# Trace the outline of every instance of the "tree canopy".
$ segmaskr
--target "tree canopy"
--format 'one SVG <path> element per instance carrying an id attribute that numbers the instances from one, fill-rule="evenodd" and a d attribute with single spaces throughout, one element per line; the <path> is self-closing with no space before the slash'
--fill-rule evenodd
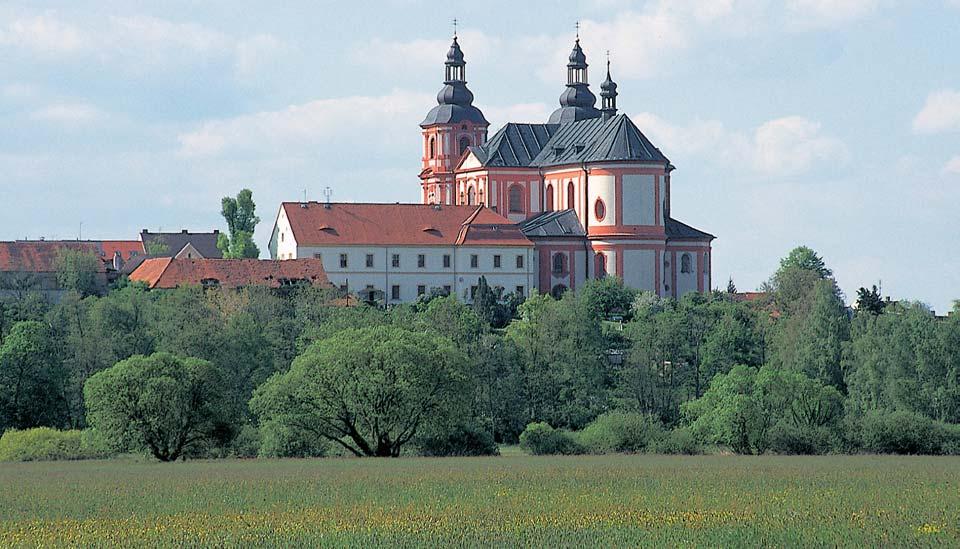
<path id="1" fill-rule="evenodd" d="M 470 377 L 466 367 L 469 361 L 448 338 L 386 326 L 348 329 L 317 342 L 295 360 L 289 372 L 275 375 L 256 391 L 250 406 L 263 421 L 278 422 L 338 444 L 356 456 L 398 456 L 404 445 L 414 438 L 423 426 L 432 421 L 442 421 L 462 406 Z"/>
<path id="2" fill-rule="evenodd" d="M 84 393 L 89 423 L 118 449 L 126 450 L 146 447 L 154 457 L 162 461 L 175 461 L 187 451 L 213 441 L 229 432 L 232 418 L 225 414 L 230 410 L 226 405 L 222 371 L 208 361 L 192 358 L 180 358 L 167 353 L 156 353 L 149 356 L 134 356 L 94 375 L 87 380 Z"/>
<path id="3" fill-rule="evenodd" d="M 252 191 L 248 189 L 242 189 L 236 197 L 223 197 L 221 213 L 228 225 L 229 236 L 221 233 L 216 244 L 223 254 L 224 258 L 238 259 L 243 258 L 259 258 L 259 249 L 253 241 L 253 236 L 256 226 L 260 220 L 255 214 L 256 207 L 252 197 Z"/>

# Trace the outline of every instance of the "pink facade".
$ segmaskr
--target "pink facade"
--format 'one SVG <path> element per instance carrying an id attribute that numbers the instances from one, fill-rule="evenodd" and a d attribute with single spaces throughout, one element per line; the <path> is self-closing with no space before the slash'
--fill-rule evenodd
<path id="1" fill-rule="evenodd" d="M 450 109 L 461 114 L 437 120 L 433 110 L 422 126 L 423 152 L 421 178 L 423 203 L 469 205 L 483 204 L 519 225 L 535 244 L 539 267 L 539 288 L 544 292 L 574 289 L 588 279 L 613 275 L 622 278 L 627 285 L 674 298 L 690 291 L 707 292 L 711 287 L 711 236 L 671 218 L 670 185 L 673 166 L 626 116 L 616 114 L 616 86 L 607 70 L 607 79 L 601 86 L 604 108 L 597 110 L 586 79 L 586 58 L 577 41 L 568 66 L 569 79 L 558 109 L 547 124 L 508 124 L 487 141 L 487 123 L 480 112 Z M 457 95 L 448 91 L 453 86 L 465 87 L 465 81 L 448 81 L 438 97 L 440 108 Z M 462 71 L 463 56 L 455 39 L 448 57 L 448 77 L 452 63 Z M 565 211 L 563 229 L 542 221 Z M 460 103 L 461 108 L 477 109 L 470 103 Z"/>

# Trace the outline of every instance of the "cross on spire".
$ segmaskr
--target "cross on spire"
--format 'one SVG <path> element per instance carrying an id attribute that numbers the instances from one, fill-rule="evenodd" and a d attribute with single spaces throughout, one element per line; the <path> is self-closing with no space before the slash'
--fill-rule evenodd
<path id="1" fill-rule="evenodd" d="M 455 39 L 458 35 L 457 30 L 458 21 L 455 17 L 453 20 L 453 36 Z"/>
<path id="2" fill-rule="evenodd" d="M 576 31 L 576 39 L 579 40 L 579 36 L 580 24 L 579 20 L 577 20 L 575 25 Z"/>

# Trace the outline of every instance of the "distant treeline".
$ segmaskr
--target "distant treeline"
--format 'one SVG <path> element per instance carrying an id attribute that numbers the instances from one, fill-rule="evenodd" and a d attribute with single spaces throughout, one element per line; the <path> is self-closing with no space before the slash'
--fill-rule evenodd
<path id="1" fill-rule="evenodd" d="M 735 288 L 671 300 L 626 288 L 615 278 L 593 281 L 559 299 L 537 295 L 522 301 L 481 284 L 473 305 L 435 293 L 416 303 L 388 308 L 334 306 L 331 292 L 312 288 L 223 290 L 191 288 L 157 292 L 123 282 L 102 298 L 71 292 L 55 305 L 30 292 L 0 300 L 0 428 L 9 446 L 57 436 L 46 430 L 31 439 L 22 430 L 41 427 L 85 433 L 70 440 L 88 456 L 145 451 L 164 461 L 184 457 L 354 455 L 393 456 L 410 453 L 453 455 L 496 453 L 497 443 L 520 443 L 532 453 L 629 452 L 694 452 L 718 448 L 740 453 L 812 453 L 843 452 L 960 453 L 960 313 L 939 319 L 923 304 L 882 301 L 876 288 L 860 290 L 855 311 L 848 309 L 830 271 L 812 250 L 797 247 L 754 299 L 741 302 Z"/>

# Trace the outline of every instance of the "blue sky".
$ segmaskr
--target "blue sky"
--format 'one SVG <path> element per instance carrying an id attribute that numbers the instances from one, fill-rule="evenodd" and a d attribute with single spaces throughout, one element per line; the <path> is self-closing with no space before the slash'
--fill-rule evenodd
<path id="1" fill-rule="evenodd" d="M 454 16 L 458 19 L 470 86 L 493 131 L 506 121 L 545 121 L 562 90 L 575 21 L 579 19 L 595 89 L 602 78 L 603 53 L 610 49 L 620 106 L 678 167 L 673 178 L 673 215 L 715 235 L 714 284 L 723 287 L 730 275 L 741 290 L 756 288 L 794 245 L 806 244 L 821 252 L 851 299 L 857 287 L 882 282 L 884 295 L 921 300 L 944 313 L 960 292 L 960 0 L 901 1 L 889 0 L 689 0 L 457 3 L 447 8 L 434 2 L 398 0 L 375 3 L 214 1 L 11 1 L 0 4 L 0 238 L 76 238 L 82 222 L 83 238 L 134 238 L 140 229 L 220 228 L 219 198 L 246 186 L 253 189 L 262 221 L 257 237 L 262 248 L 280 200 L 319 199 L 324 186 L 332 187 L 334 201 L 417 201 L 420 121 L 435 101 Z"/>

